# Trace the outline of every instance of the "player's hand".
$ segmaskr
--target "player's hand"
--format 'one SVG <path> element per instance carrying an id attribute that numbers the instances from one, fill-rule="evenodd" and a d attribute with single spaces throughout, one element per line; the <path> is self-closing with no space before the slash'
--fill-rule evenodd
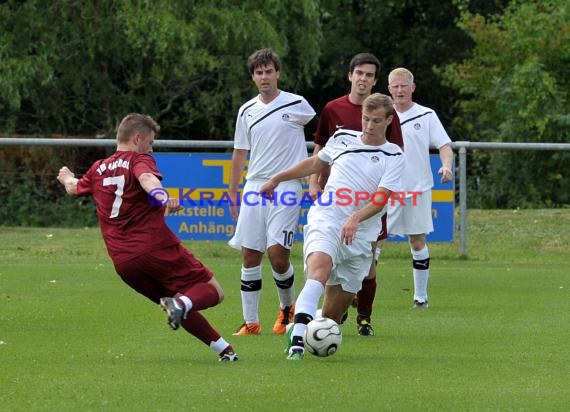
<path id="1" fill-rule="evenodd" d="M 173 213 L 183 209 L 182 205 L 180 205 L 178 199 L 176 198 L 169 198 L 166 204 L 166 210 L 167 214 Z"/>
<path id="2" fill-rule="evenodd" d="M 450 168 L 443 166 L 439 169 L 438 174 L 440 175 L 441 179 L 441 183 L 446 183 L 450 181 L 451 181 L 453 174 Z"/>
<path id="3" fill-rule="evenodd" d="M 57 178 L 57 180 L 61 183 L 65 185 L 66 181 L 75 177 L 73 172 L 66 166 L 63 166 L 59 171 Z"/>
<path id="4" fill-rule="evenodd" d="M 346 221 L 343 226 L 341 230 L 341 242 L 347 245 L 351 245 L 356 237 L 356 233 L 358 228 L 358 220 L 354 216 L 350 216 Z"/>
<path id="5" fill-rule="evenodd" d="M 259 194 L 263 197 L 269 199 L 273 199 L 274 195 L 274 191 L 275 189 L 278 185 L 279 184 L 272 179 L 269 179 L 266 183 L 265 182 L 259 190 Z"/>
<path id="6" fill-rule="evenodd" d="M 237 220 L 239 213 L 239 209 L 238 196 L 236 191 L 228 191 L 229 201 L 229 207 L 230 213 L 233 219 Z"/>
<path id="7" fill-rule="evenodd" d="M 318 183 L 312 181 L 312 178 L 309 184 L 309 194 L 313 201 L 317 200 L 317 199 L 322 192 L 322 189 Z"/>

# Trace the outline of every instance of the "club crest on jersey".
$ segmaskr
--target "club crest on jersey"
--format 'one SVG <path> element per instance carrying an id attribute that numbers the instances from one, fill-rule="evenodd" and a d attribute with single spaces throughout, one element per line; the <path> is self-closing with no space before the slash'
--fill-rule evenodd
<path id="1" fill-rule="evenodd" d="M 415 127 L 413 128 L 417 130 L 421 129 L 421 124 L 419 123 L 415 123 L 413 127 Z"/>
<path id="2" fill-rule="evenodd" d="M 371 157 L 372 162 L 375 163 L 379 162 L 380 160 L 381 159 L 377 156 L 375 155 Z"/>
<path id="3" fill-rule="evenodd" d="M 290 116 L 286 113 L 282 115 L 282 120 L 284 121 L 288 121 L 290 120 Z"/>

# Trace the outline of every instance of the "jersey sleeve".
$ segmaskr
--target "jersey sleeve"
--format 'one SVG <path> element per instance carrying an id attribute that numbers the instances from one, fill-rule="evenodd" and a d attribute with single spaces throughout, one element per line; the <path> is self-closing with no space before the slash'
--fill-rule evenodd
<path id="1" fill-rule="evenodd" d="M 383 187 L 393 192 L 402 190 L 401 181 L 400 177 L 404 166 L 404 158 L 405 154 L 401 153 L 400 155 L 392 156 L 387 157 L 387 166 L 385 172 L 382 177 L 378 186 L 379 187 Z"/>
<path id="2" fill-rule="evenodd" d="M 85 175 L 78 180 L 77 185 L 77 196 L 84 196 L 91 195 L 92 193 L 93 178 L 92 177 L 100 163 L 99 161 L 93 164 L 89 169 Z"/>
<path id="3" fill-rule="evenodd" d="M 404 150 L 404 144 L 403 135 L 400 123 L 400 120 L 396 111 L 394 109 L 393 119 L 386 131 L 386 136 L 388 141 L 397 145 Z"/>
<path id="4" fill-rule="evenodd" d="M 247 125 L 245 121 L 245 112 L 240 110 L 237 117 L 236 121 L 234 137 L 234 149 L 249 150 L 251 149 L 251 144 L 247 134 Z"/>
<path id="5" fill-rule="evenodd" d="M 429 119 L 430 141 L 430 145 L 432 145 L 439 149 L 446 144 L 452 143 L 440 120 L 434 110 L 432 113 Z"/>
<path id="6" fill-rule="evenodd" d="M 317 154 L 318 158 L 330 165 L 334 164 L 333 163 L 333 160 L 335 157 L 336 150 L 334 146 L 334 140 L 330 139 L 326 144 Z"/>
<path id="7" fill-rule="evenodd" d="M 321 112 L 318 123 L 317 128 L 315 135 L 314 143 L 324 147 L 331 136 L 329 132 L 330 128 L 329 126 L 331 121 L 330 110 L 327 104 Z"/>
<path id="8" fill-rule="evenodd" d="M 301 98 L 301 102 L 299 108 L 298 118 L 299 122 L 302 126 L 304 126 L 308 123 L 316 116 L 316 112 L 315 111 L 305 98 Z"/>
<path id="9" fill-rule="evenodd" d="M 141 155 L 134 157 L 132 161 L 134 163 L 131 165 L 134 176 L 138 179 L 142 173 L 150 173 L 154 175 L 159 179 L 162 180 L 163 177 L 161 173 L 159 172 L 154 159 L 151 155 L 145 154 L 141 154 Z"/>

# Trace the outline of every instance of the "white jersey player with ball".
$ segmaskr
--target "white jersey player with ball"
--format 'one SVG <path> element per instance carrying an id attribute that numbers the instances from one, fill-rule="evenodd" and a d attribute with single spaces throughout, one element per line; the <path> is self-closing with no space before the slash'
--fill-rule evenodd
<path id="1" fill-rule="evenodd" d="M 306 281 L 296 301 L 294 321 L 289 340 L 288 360 L 301 360 L 304 355 L 304 335 L 308 324 L 315 318 L 319 301 L 324 292 L 322 315 L 339 323 L 359 290 L 372 262 L 371 241 L 376 240 L 380 231 L 380 214 L 393 191 L 400 191 L 400 174 L 404 164 L 404 155 L 400 147 L 386 141 L 386 129 L 392 120 L 394 111 L 392 98 L 376 92 L 363 101 L 362 122 L 362 132 L 347 130 L 338 130 L 319 153 L 272 177 L 260 189 L 267 197 L 273 197 L 281 182 L 318 173 L 327 166 L 331 165 L 331 173 L 321 196 L 310 209 L 304 229 L 304 257 Z"/>

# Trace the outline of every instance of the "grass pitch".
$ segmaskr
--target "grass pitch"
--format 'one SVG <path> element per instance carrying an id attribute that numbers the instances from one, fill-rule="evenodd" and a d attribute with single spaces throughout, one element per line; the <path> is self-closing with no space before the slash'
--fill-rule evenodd
<path id="1" fill-rule="evenodd" d="M 268 262 L 264 262 L 264 285 L 261 306 L 262 336 L 238 337 L 230 335 L 240 323 L 239 253 L 220 242 L 189 242 L 185 243 L 214 271 L 225 289 L 226 301 L 204 313 L 241 356 L 235 364 L 220 364 L 209 349 L 182 330 L 171 332 L 160 309 L 129 289 L 115 274 L 97 228 L 73 229 L 0 228 L 0 411 L 225 411 L 229 410 L 290 411 L 346 410 L 355 411 L 527 411 L 566 411 L 570 402 L 570 280 L 568 266 L 570 235 L 570 210 L 469 211 L 468 259 L 459 258 L 459 244 L 431 244 L 430 309 L 411 310 L 412 293 L 411 260 L 405 243 L 386 243 L 379 268 L 379 284 L 373 321 L 377 336 L 366 338 L 357 336 L 353 308 L 343 328 L 344 341 L 338 353 L 330 358 L 316 358 L 307 354 L 302 362 L 288 362 L 283 354 L 284 338 L 270 334 L 277 311 L 277 295 L 271 279 Z M 297 269 L 297 290 L 302 287 L 300 244 L 295 246 L 293 259 Z"/>

